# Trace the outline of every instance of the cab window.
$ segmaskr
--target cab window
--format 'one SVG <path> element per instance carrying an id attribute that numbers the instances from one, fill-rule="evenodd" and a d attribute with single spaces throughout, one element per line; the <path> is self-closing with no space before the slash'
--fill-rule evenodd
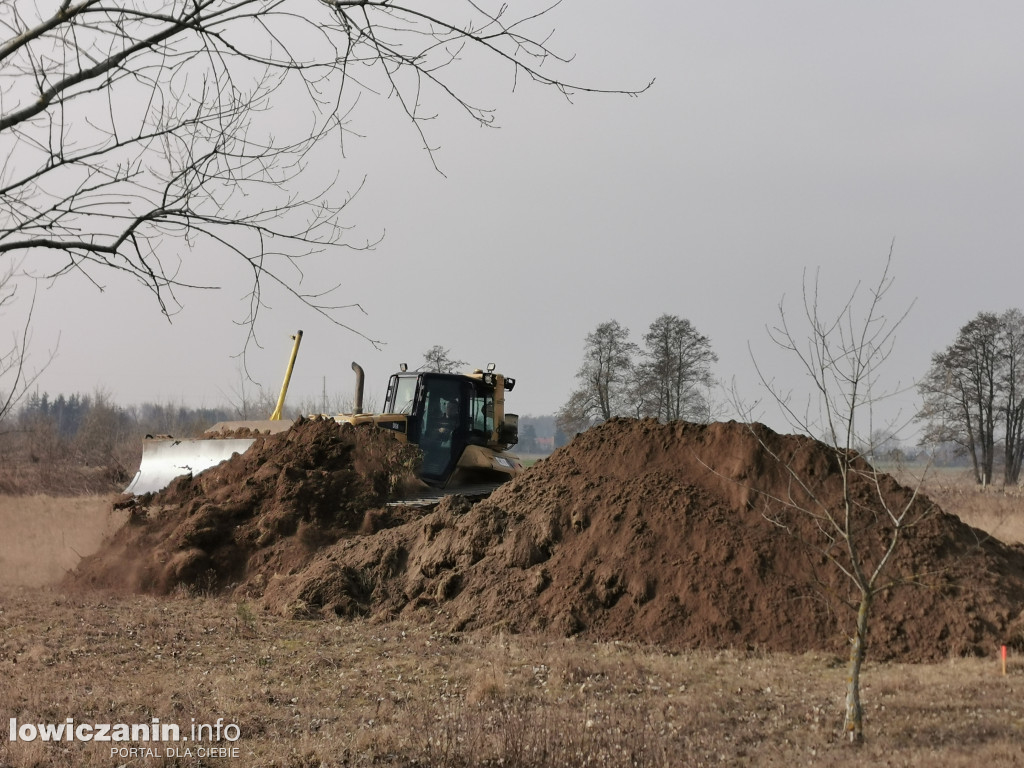
<path id="1" fill-rule="evenodd" d="M 461 388 L 460 381 L 430 378 L 427 383 L 423 413 L 424 417 L 424 435 L 437 431 L 439 435 L 449 440 L 452 432 L 457 431 L 461 425 L 463 417 L 460 406 L 461 399 Z"/>
<path id="2" fill-rule="evenodd" d="M 494 422 L 494 403 L 493 394 L 486 390 L 476 390 L 470 404 L 471 430 L 475 435 L 488 439 L 492 433 Z"/>
<path id="3" fill-rule="evenodd" d="M 417 380 L 417 376 L 393 376 L 389 388 L 389 400 L 386 413 L 411 414 L 413 409 Z"/>

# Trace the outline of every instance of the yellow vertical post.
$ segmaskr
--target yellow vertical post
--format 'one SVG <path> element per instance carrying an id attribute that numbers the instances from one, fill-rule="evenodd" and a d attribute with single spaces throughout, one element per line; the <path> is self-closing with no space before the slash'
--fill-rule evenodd
<path id="1" fill-rule="evenodd" d="M 275 409 L 269 418 L 272 420 L 280 420 L 287 391 L 302 337 L 304 331 L 300 330 L 290 338 L 294 339 L 294 343 L 279 396 Z"/>

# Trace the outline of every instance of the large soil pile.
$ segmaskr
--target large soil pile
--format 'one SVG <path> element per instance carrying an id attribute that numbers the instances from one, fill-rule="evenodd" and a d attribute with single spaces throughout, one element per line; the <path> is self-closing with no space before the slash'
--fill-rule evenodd
<path id="1" fill-rule="evenodd" d="M 119 562 L 133 562 L 134 587 L 162 591 L 203 577 L 285 615 L 363 615 L 381 619 L 401 615 L 445 622 L 454 629 L 489 628 L 654 642 L 672 647 L 745 647 L 798 652 L 815 649 L 844 653 L 857 593 L 826 554 L 842 559 L 842 547 L 828 544 L 829 527 L 821 514 L 841 512 L 842 480 L 833 454 L 817 442 L 739 423 L 661 425 L 651 421 L 615 420 L 589 431 L 476 506 L 452 496 L 421 518 L 372 510 L 382 496 L 362 492 L 355 476 L 395 474 L 381 462 L 349 468 L 348 481 L 319 486 L 321 467 L 322 455 L 292 452 L 313 429 L 323 439 L 360 442 L 368 433 L 300 423 L 272 451 L 251 452 L 148 500 L 150 518 L 125 528 L 107 549 L 81 568 L 81 578 L 107 585 Z M 877 485 L 855 478 L 859 545 L 870 568 L 881 557 L 888 527 L 879 498 L 894 512 L 907 507 L 915 525 L 906 529 L 886 571 L 888 578 L 916 583 L 897 587 L 873 605 L 871 657 L 919 661 L 967 653 L 990 653 L 1003 642 L 1024 646 L 1024 547 L 1009 547 L 987 537 L 885 477 Z"/>
<path id="2" fill-rule="evenodd" d="M 267 574 L 300 570 L 325 544 L 387 520 L 380 514 L 368 515 L 368 511 L 380 507 L 390 495 L 413 483 L 420 452 L 382 432 L 343 425 L 328 419 L 299 420 L 287 432 L 257 436 L 252 448 L 199 475 L 179 478 L 160 493 L 127 498 L 116 505 L 131 510 L 129 522 L 93 556 L 83 560 L 70 582 L 121 590 L 167 593 L 180 585 L 212 591 L 243 584 L 260 583 Z"/>

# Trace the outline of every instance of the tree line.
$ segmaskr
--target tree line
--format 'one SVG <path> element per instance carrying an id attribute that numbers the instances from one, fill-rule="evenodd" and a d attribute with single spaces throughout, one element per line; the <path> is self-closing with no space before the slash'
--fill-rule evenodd
<path id="1" fill-rule="evenodd" d="M 931 365 L 917 386 L 922 404 L 914 419 L 921 428 L 919 445 L 930 452 L 952 452 L 969 463 L 978 484 L 991 485 L 1001 464 L 1004 484 L 1018 484 L 1024 462 L 1024 311 L 1009 309 L 1001 313 L 982 311 L 960 328 L 952 344 L 932 355 Z M 640 344 L 631 339 L 630 331 L 617 320 L 604 321 L 586 336 L 575 388 L 556 414 L 558 429 L 570 435 L 617 416 L 705 422 L 712 420 L 716 406 L 711 396 L 715 381 L 710 368 L 718 359 L 707 336 L 699 332 L 689 320 L 670 314 L 662 314 L 650 325 Z M 879 451 L 867 447 L 864 452 L 879 456 Z"/>
<path id="2" fill-rule="evenodd" d="M 993 481 L 997 458 L 1002 458 L 1004 483 L 1015 484 L 1019 481 L 1024 450 L 1024 313 L 1017 309 L 1010 309 L 999 314 L 982 311 L 960 328 L 953 342 L 946 348 L 933 354 L 930 367 L 918 387 L 923 403 L 917 417 L 924 427 L 924 444 L 950 443 L 969 458 L 977 484 L 988 485 Z"/>
<path id="3" fill-rule="evenodd" d="M 707 336 L 699 332 L 689 320 L 666 313 L 654 320 L 643 337 L 643 346 L 631 340 L 629 330 L 614 319 L 603 323 L 586 336 L 582 364 L 576 375 L 578 385 L 558 412 L 556 420 L 560 429 L 568 435 L 616 416 L 649 417 L 664 421 L 685 419 L 705 422 L 711 420 L 712 403 L 710 391 L 714 383 L 710 368 L 718 359 Z"/>
<path id="4" fill-rule="evenodd" d="M 999 313 L 981 311 L 961 328 L 950 345 L 932 355 L 930 367 L 917 386 L 923 402 L 915 418 L 922 428 L 920 445 L 932 452 L 952 450 L 970 463 L 977 484 L 991 485 L 1001 464 L 1004 484 L 1018 484 L 1024 459 L 1024 312 L 1016 308 Z M 554 416 L 554 428 L 540 431 L 569 436 L 616 416 L 707 422 L 714 419 L 716 406 L 711 394 L 715 384 L 711 367 L 718 359 L 707 337 L 687 319 L 664 313 L 649 326 L 640 343 L 632 341 L 629 330 L 615 319 L 602 323 L 586 336 L 575 389 Z M 33 392 L 7 423 L 7 430 L 37 431 L 44 426 L 58 438 L 86 440 L 90 444 L 106 443 L 98 433 L 117 435 L 142 431 L 176 434 L 197 434 L 214 422 L 243 417 L 240 408 L 198 408 L 150 403 L 127 407 L 115 405 L 103 393 L 60 395 Z M 466 365 L 443 346 L 437 345 L 424 352 L 421 370 L 450 371 Z M 876 456 L 882 452 L 868 448 L 862 452 Z"/>

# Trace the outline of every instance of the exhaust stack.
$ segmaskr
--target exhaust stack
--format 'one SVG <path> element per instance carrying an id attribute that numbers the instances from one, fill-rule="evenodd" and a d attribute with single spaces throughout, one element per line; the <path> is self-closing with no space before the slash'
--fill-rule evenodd
<path id="1" fill-rule="evenodd" d="M 356 382 L 354 400 L 353 413 L 357 415 L 363 413 L 364 372 L 361 366 L 357 363 L 353 361 L 351 366 L 356 375 Z"/>

